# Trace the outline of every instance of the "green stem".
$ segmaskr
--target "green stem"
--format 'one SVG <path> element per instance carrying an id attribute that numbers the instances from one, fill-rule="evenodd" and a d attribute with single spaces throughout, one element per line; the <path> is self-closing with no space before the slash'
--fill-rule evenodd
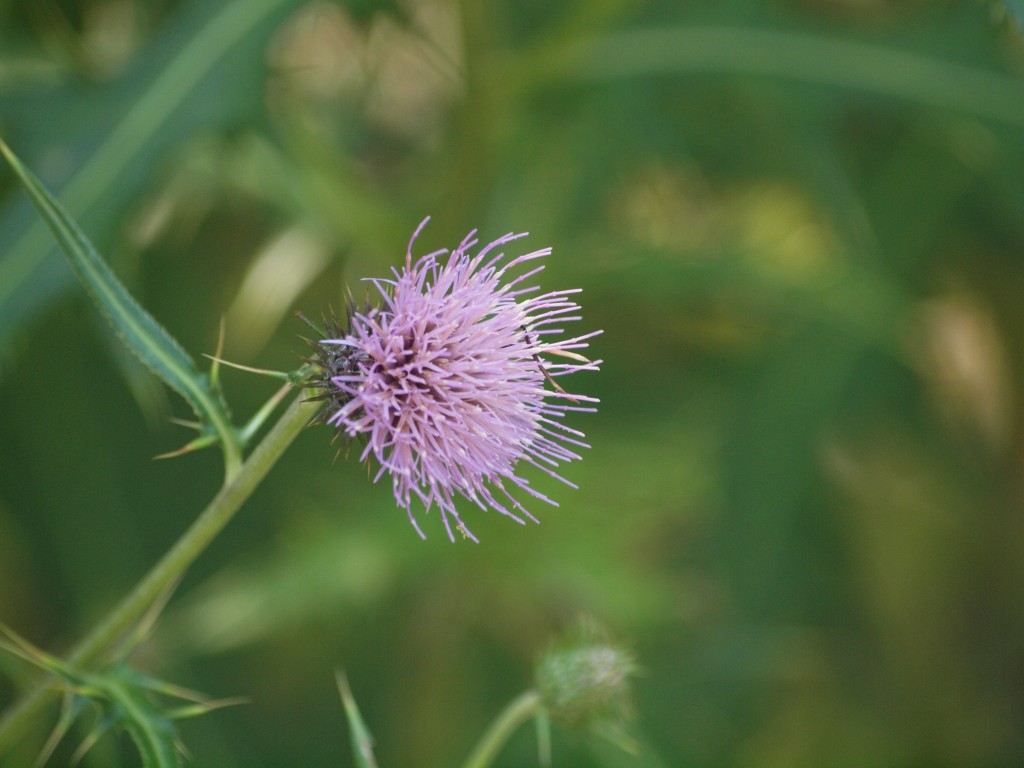
<path id="1" fill-rule="evenodd" d="M 140 618 L 165 589 L 181 576 L 230 520 L 266 475 L 284 451 L 309 422 L 316 410 L 316 405 L 307 403 L 300 397 L 293 402 L 233 477 L 228 480 L 216 496 L 182 536 L 133 589 L 67 656 L 65 663 L 74 670 L 91 666 L 125 632 Z M 58 693 L 50 676 L 41 681 L 0 719 L 0 756 L 10 749 L 26 727 Z"/>
<path id="2" fill-rule="evenodd" d="M 464 763 L 462 768 L 487 768 L 516 729 L 536 715 L 541 706 L 541 700 L 538 692 L 531 690 L 522 694 L 511 702 L 498 716 L 480 739 L 473 751 Z"/>

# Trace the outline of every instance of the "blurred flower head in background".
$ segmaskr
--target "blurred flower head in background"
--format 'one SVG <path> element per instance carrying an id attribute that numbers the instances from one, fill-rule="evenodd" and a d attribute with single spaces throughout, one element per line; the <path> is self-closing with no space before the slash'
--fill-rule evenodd
<path id="1" fill-rule="evenodd" d="M 589 730 L 630 751 L 637 748 L 627 732 L 627 724 L 634 714 L 630 679 L 638 673 L 637 661 L 630 651 L 611 639 L 606 631 L 591 619 L 581 619 L 562 641 L 553 646 L 539 661 L 535 670 L 536 685 L 546 709 L 553 721 L 566 728 Z"/>
<path id="2" fill-rule="evenodd" d="M 476 541 L 456 510 L 455 498 L 461 495 L 484 510 L 493 509 L 520 523 L 536 519 L 513 494 L 513 487 L 553 505 L 557 504 L 516 473 L 520 462 L 528 463 L 571 486 L 556 470 L 561 464 L 578 458 L 584 434 L 561 423 L 569 411 L 594 411 L 595 398 L 566 392 L 554 379 L 580 370 L 597 370 L 601 361 L 591 361 L 578 353 L 598 331 L 565 338 L 563 324 L 579 320 L 579 306 L 569 298 L 578 288 L 543 293 L 527 282 L 544 269 L 532 263 L 550 254 L 550 247 L 507 259 L 501 247 L 526 235 L 509 233 L 472 253 L 478 241 L 471 231 L 450 255 L 443 249 L 413 260 L 412 246 L 426 219 L 410 240 L 404 270 L 393 270 L 394 279 L 372 279 L 382 298 L 382 307 L 350 311 L 346 335 L 319 341 L 320 385 L 330 403 L 323 419 L 347 437 L 366 436 L 361 460 L 373 455 L 381 466 L 375 479 L 390 472 L 396 499 L 422 537 L 411 506 L 417 497 L 427 510 L 438 505 L 450 540 L 456 531 Z M 512 277 L 510 270 L 525 266 L 526 270 Z M 555 356 L 564 362 L 553 362 L 544 356 Z"/>

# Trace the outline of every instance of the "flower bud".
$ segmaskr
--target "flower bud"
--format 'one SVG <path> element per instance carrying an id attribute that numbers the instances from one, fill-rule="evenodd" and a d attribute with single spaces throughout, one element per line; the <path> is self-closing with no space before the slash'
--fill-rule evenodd
<path id="1" fill-rule="evenodd" d="M 554 722 L 567 728 L 587 728 L 609 735 L 615 734 L 622 735 L 624 723 L 632 716 L 631 688 L 629 678 L 637 672 L 635 658 L 629 651 L 613 643 L 599 628 L 588 622 L 580 625 L 565 645 L 557 645 L 541 658 L 535 671 L 536 683 L 545 707 Z"/>

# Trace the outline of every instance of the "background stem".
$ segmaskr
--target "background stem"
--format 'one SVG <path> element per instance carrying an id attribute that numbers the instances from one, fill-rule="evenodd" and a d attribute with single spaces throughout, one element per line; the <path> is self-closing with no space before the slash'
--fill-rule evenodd
<path id="1" fill-rule="evenodd" d="M 522 694 L 511 702 L 496 718 L 478 742 L 472 753 L 463 764 L 463 768 L 486 768 L 493 760 L 515 730 L 538 713 L 540 705 L 540 696 L 538 692 L 531 690 Z"/>
<path id="2" fill-rule="evenodd" d="M 65 658 L 70 668 L 81 669 L 93 664 L 127 630 L 141 617 L 163 591 L 181 576 L 230 520 L 294 439 L 310 421 L 318 406 L 299 397 L 293 402 L 233 477 L 225 485 L 190 527 L 163 557 L 135 587 Z M 60 692 L 52 683 L 52 677 L 46 676 L 0 719 L 0 755 L 6 752 L 28 724 Z"/>

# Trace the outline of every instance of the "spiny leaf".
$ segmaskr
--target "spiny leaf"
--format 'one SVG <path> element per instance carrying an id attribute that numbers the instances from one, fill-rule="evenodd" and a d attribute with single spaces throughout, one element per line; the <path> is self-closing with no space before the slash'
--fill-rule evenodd
<path id="1" fill-rule="evenodd" d="M 63 699 L 60 716 L 35 762 L 35 768 L 39 768 L 45 764 L 79 715 L 87 704 L 88 700 L 79 696 L 75 696 L 68 692 Z"/>
<path id="2" fill-rule="evenodd" d="M 87 704 L 92 703 L 101 708 L 102 716 L 76 751 L 73 762 L 77 762 L 106 732 L 115 728 L 124 730 L 133 741 L 141 757 L 143 768 L 182 768 L 184 747 L 179 738 L 174 723 L 178 719 L 197 716 L 221 707 L 241 703 L 241 699 L 206 700 L 202 695 L 167 682 L 151 678 L 138 672 L 121 659 L 96 672 L 79 671 L 38 648 L 8 628 L 0 625 L 0 648 L 14 654 L 60 678 L 66 686 L 64 705 L 59 719 L 42 750 L 36 765 L 41 765 L 48 759 Z M 162 704 L 163 697 L 182 699 L 190 703 L 184 706 L 169 707 Z"/>
<path id="3" fill-rule="evenodd" d="M 215 442 L 216 438 L 208 433 L 200 437 L 195 439 L 176 449 L 156 455 L 153 459 L 166 459 L 179 457 L 206 447 Z"/>
<path id="4" fill-rule="evenodd" d="M 16 633 L 10 628 L 4 625 L 0 625 L 0 631 L 7 639 L 0 638 L 0 649 L 12 654 L 43 670 L 59 676 L 74 684 L 78 684 L 82 680 L 59 659 L 47 653 Z"/>
<path id="5" fill-rule="evenodd" d="M 69 262 L 94 301 L 108 319 L 123 341 L 145 364 L 188 401 L 200 418 L 214 430 L 223 444 L 228 465 L 236 465 L 240 451 L 238 438 L 220 398 L 209 387 L 190 357 L 162 326 L 137 303 L 99 255 L 87 237 L 59 203 L 1 139 L 0 150 L 23 185 L 67 257 Z"/>
<path id="6" fill-rule="evenodd" d="M 61 83 L 53 87 L 27 88 L 22 95 L 6 89 L 1 109 L 5 126 L 34 144 L 34 156 L 67 155 L 70 175 L 60 183 L 59 196 L 71 213 L 95 226 L 95 231 L 109 232 L 166 160 L 169 153 L 197 131 L 206 133 L 253 122 L 262 112 L 262 66 L 267 40 L 278 29 L 280 21 L 302 0 L 240 0 L 216 2 L 187 0 L 171 4 L 166 22 L 141 46 L 122 76 L 106 84 Z M 49 305 L 69 287 L 69 277 L 50 247 L 45 226 L 28 220 L 21 204 L 0 209 L 0 355 L 5 351 L 15 330 L 30 316 Z M 53 115 L 74 115 L 77 119 L 53 119 Z"/>
<path id="7" fill-rule="evenodd" d="M 144 768 L 179 768 L 183 765 L 181 745 L 172 722 L 153 700 L 148 691 L 149 685 L 126 666 L 117 665 L 96 676 L 97 691 L 96 698 L 104 698 L 110 707 L 114 723 L 124 729 L 132 739 L 141 757 Z"/>

